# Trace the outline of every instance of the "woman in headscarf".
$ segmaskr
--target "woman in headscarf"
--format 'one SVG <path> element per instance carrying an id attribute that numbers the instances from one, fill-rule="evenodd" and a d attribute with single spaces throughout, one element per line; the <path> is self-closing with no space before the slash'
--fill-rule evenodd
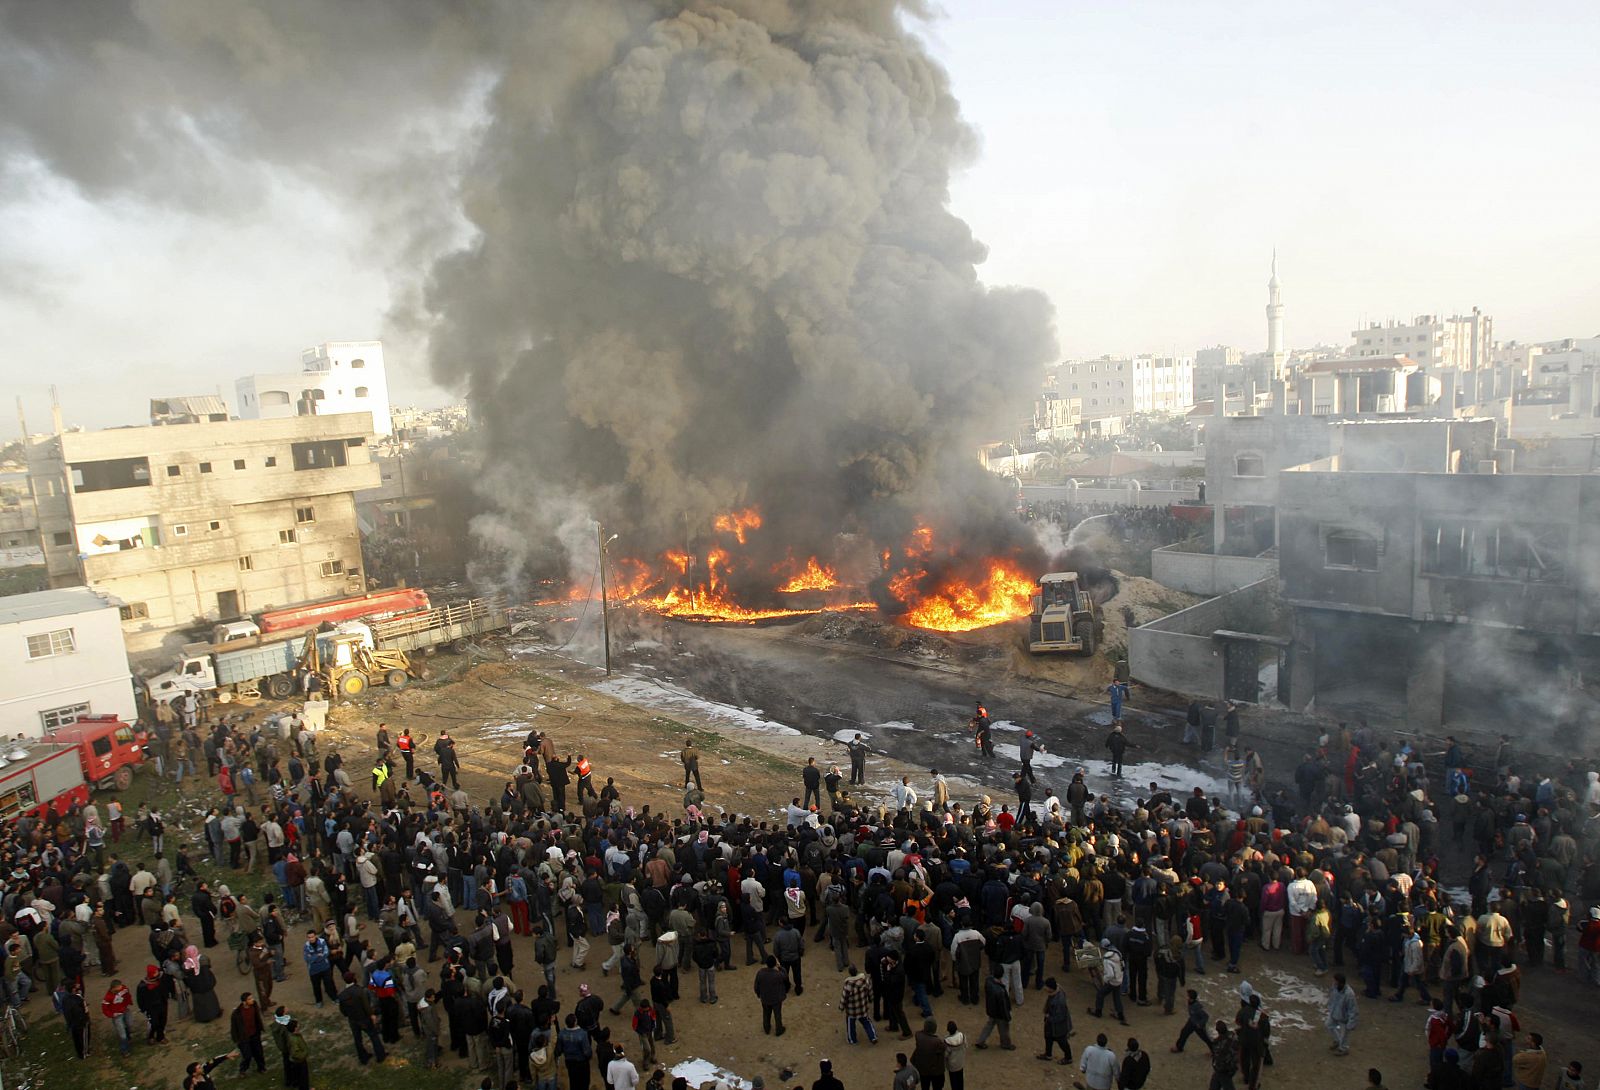
<path id="1" fill-rule="evenodd" d="M 200 953 L 196 947 L 191 945 L 185 949 L 183 962 L 185 978 L 189 988 L 194 1018 L 197 1023 L 205 1023 L 222 1018 L 222 1012 L 215 992 L 216 982 L 209 957 Z"/>

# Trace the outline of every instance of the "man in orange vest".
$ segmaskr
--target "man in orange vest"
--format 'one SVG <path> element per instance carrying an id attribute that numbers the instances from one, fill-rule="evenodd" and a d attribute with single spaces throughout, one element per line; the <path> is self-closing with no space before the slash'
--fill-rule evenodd
<path id="1" fill-rule="evenodd" d="M 396 747 L 402 755 L 406 765 L 406 777 L 408 781 L 414 778 L 414 742 L 407 726 L 401 732 L 396 741 Z"/>
<path id="2" fill-rule="evenodd" d="M 591 778 L 592 768 L 585 755 L 581 754 L 577 758 L 576 768 L 578 775 L 577 797 L 580 807 L 586 791 L 592 797 L 598 800 L 598 793 L 593 787 Z"/>

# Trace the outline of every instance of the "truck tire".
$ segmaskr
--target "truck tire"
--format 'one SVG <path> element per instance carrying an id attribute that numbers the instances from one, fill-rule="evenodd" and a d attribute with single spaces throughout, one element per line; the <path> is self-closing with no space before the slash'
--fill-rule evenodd
<path id="1" fill-rule="evenodd" d="M 286 674 L 279 674 L 267 678 L 264 686 L 269 696 L 275 699 L 286 699 L 293 695 L 295 688 L 294 681 Z"/>
<path id="2" fill-rule="evenodd" d="M 385 676 L 385 681 L 388 687 L 394 689 L 399 689 L 405 686 L 408 680 L 408 676 L 405 670 L 397 668 L 388 671 Z"/>
<path id="3" fill-rule="evenodd" d="M 1075 634 L 1081 632 L 1082 646 L 1082 653 L 1085 658 L 1094 656 L 1097 644 L 1097 627 L 1090 617 L 1086 616 L 1074 617 L 1074 628 Z"/>
<path id="4" fill-rule="evenodd" d="M 469 650 L 470 642 L 465 638 L 457 638 L 449 643 L 448 647 L 451 652 L 457 654 L 464 654 Z"/>
<path id="5" fill-rule="evenodd" d="M 358 696 L 367 689 L 367 679 L 362 673 L 351 671 L 340 677 L 338 688 L 342 695 L 349 697 Z"/>
<path id="6" fill-rule="evenodd" d="M 116 791 L 127 791 L 133 784 L 133 767 L 125 766 L 115 772 L 112 783 Z"/>

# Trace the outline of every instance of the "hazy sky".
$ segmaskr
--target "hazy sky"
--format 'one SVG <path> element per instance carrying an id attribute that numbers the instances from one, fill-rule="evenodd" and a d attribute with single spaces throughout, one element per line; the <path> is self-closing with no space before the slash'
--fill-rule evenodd
<path id="1" fill-rule="evenodd" d="M 1495 3 L 1081 3 L 1028 0 L 950 0 L 928 36 L 983 144 L 979 160 L 955 181 L 954 206 L 991 248 L 987 280 L 1040 287 L 1055 301 L 1063 356 L 1193 349 L 1216 342 L 1261 349 L 1268 256 L 1278 247 L 1290 345 L 1345 341 L 1357 322 L 1479 306 L 1494 316 L 1500 340 L 1600 335 L 1600 89 L 1591 72 L 1600 43 L 1600 4 L 1589 2 Z M 12 168 L 0 209 L 0 297 L 4 390 L 22 394 L 34 431 L 48 424 L 48 383 L 57 383 L 69 424 L 142 423 L 148 396 L 231 389 L 238 374 L 293 365 L 301 348 L 323 340 L 386 336 L 394 400 L 440 402 L 451 396 L 428 385 L 419 350 L 383 327 L 394 251 L 351 206 L 298 183 L 270 184 L 244 210 L 199 216 L 122 199 L 92 204 L 49 175 Z"/>

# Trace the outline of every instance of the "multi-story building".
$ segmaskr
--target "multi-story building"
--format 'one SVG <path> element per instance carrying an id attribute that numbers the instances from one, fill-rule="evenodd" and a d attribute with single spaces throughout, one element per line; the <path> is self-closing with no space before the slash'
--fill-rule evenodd
<path id="1" fill-rule="evenodd" d="M 0 735 L 11 737 L 22 734 L 36 737 L 89 715 L 115 715 L 130 722 L 138 715 L 117 600 L 82 587 L 42 591 L 0 599 Z"/>
<path id="2" fill-rule="evenodd" d="M 1194 357 L 1135 356 L 1130 358 L 1102 357 L 1098 359 L 1063 363 L 1057 368 L 1054 387 L 1057 392 L 1080 401 L 1083 420 L 1115 416 L 1186 413 L 1194 403 Z"/>
<path id="3" fill-rule="evenodd" d="M 29 443 L 30 476 L 51 586 L 85 585 L 120 599 L 124 632 L 131 652 L 151 651 L 179 630 L 261 609 L 365 590 L 354 493 L 379 486 L 379 469 L 370 456 L 371 415 L 355 413 L 66 433 Z"/>
<path id="4" fill-rule="evenodd" d="M 279 419 L 297 416 L 330 415 L 363 412 L 371 413 L 374 434 L 384 436 L 391 434 L 392 423 L 382 345 L 381 341 L 331 341 L 303 351 L 299 370 L 246 376 L 236 381 L 238 416 L 242 419 Z"/>
<path id="5" fill-rule="evenodd" d="M 1524 724 L 1549 736 L 1593 717 L 1596 708 L 1581 684 L 1600 663 L 1600 477 L 1591 471 L 1590 451 L 1572 468 L 1546 467 L 1531 473 L 1515 472 L 1515 449 L 1497 445 L 1494 421 L 1421 421 L 1343 425 L 1337 454 L 1282 473 L 1278 484 L 1279 566 L 1283 598 L 1294 611 L 1290 690 L 1298 707 L 1315 698 L 1318 709 L 1363 708 L 1427 730 L 1446 722 Z"/>
<path id="6" fill-rule="evenodd" d="M 1475 370 L 1490 366 L 1494 357 L 1493 323 L 1489 316 L 1474 308 L 1470 315 L 1458 315 L 1447 318 L 1433 315 L 1421 315 L 1404 324 L 1391 320 L 1385 324 L 1373 323 L 1352 333 L 1353 347 L 1350 354 L 1354 356 L 1382 356 L 1405 355 L 1427 369 Z"/>
<path id="7" fill-rule="evenodd" d="M 1323 360 L 1305 365 L 1296 373 L 1288 400 L 1289 412 L 1307 416 L 1348 416 L 1413 412 L 1427 407 L 1438 399 L 1440 386 L 1438 379 L 1425 373 L 1419 364 L 1403 355 Z"/>

